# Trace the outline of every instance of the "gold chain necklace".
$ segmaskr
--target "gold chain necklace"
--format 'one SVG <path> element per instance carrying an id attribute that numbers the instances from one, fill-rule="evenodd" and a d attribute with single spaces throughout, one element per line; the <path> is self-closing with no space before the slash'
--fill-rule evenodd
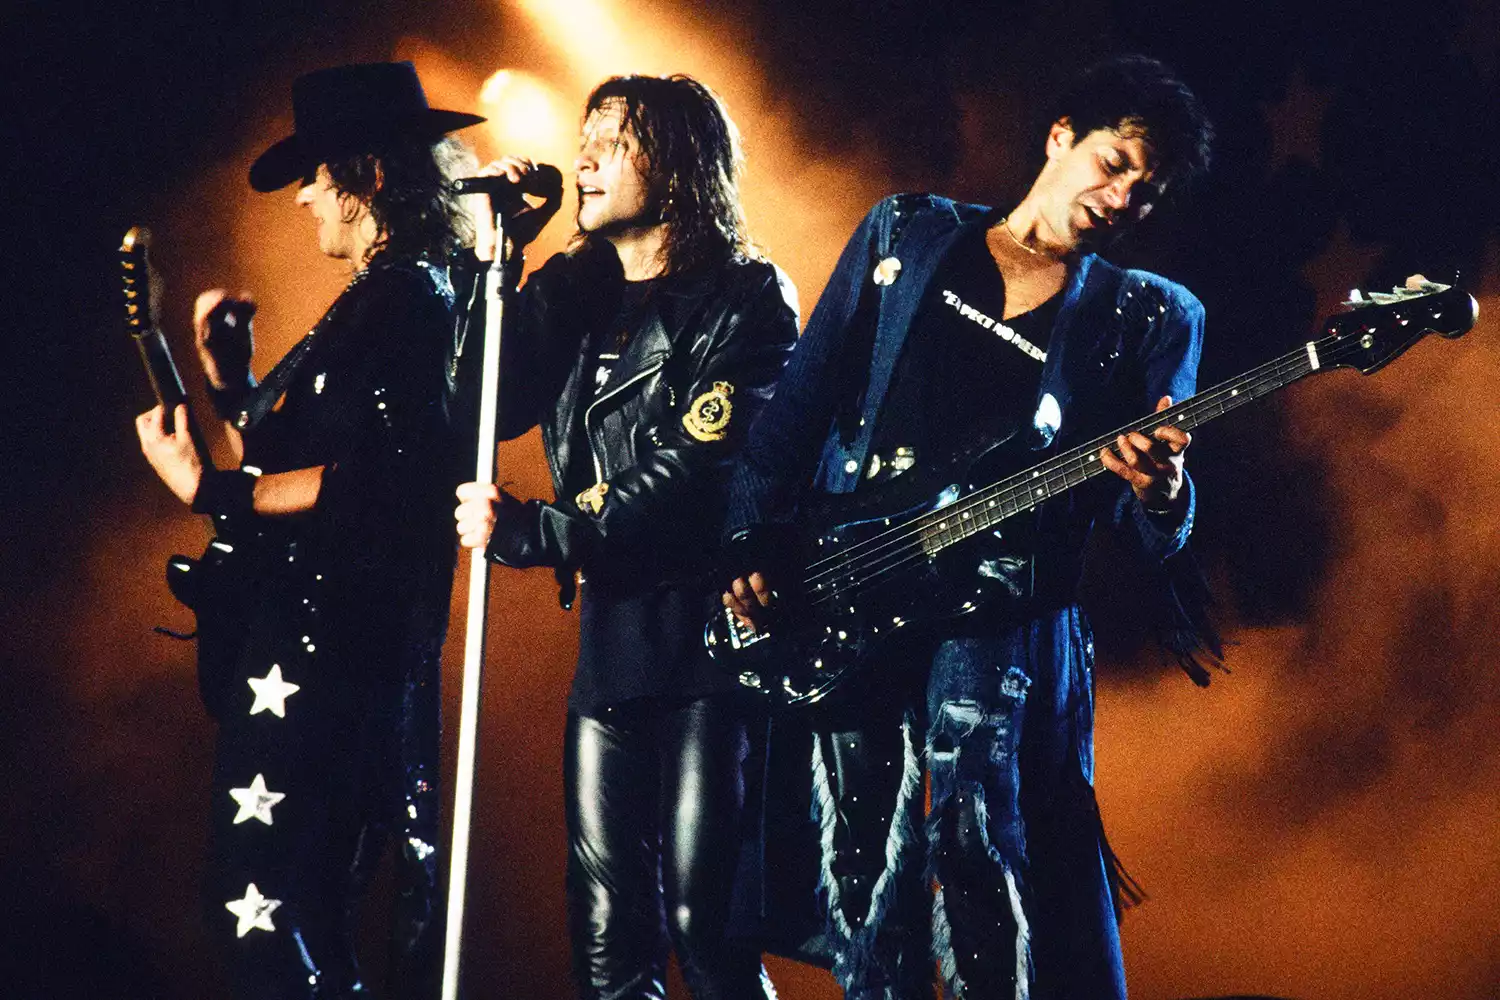
<path id="1" fill-rule="evenodd" d="M 1032 256 L 1041 256 L 1040 251 L 1020 241 L 1008 225 L 1008 216 L 1001 219 L 997 224 L 1005 233 L 1013 244 Z"/>

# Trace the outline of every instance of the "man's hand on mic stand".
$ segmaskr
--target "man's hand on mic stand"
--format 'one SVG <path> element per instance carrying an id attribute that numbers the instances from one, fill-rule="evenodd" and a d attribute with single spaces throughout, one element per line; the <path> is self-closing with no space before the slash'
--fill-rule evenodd
<path id="1" fill-rule="evenodd" d="M 539 205 L 529 205 L 526 209 L 506 218 L 506 233 L 512 254 L 532 242 L 557 211 L 561 201 L 557 199 L 543 199 Z M 475 254 L 481 261 L 493 261 L 495 254 L 495 208 L 489 195 L 473 195 L 469 197 L 483 200 L 473 212 L 476 233 Z M 538 165 L 526 157 L 505 156 L 488 164 L 479 171 L 480 176 L 504 176 L 520 189 L 525 189 L 527 177 L 536 171 Z"/>

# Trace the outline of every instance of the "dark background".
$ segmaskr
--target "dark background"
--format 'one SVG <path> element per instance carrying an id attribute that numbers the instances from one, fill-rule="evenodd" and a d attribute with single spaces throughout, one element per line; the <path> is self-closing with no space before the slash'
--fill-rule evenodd
<path id="1" fill-rule="evenodd" d="M 129 418 L 150 401 L 119 319 L 114 250 L 129 224 L 151 223 L 170 294 L 165 318 L 181 360 L 192 293 L 215 282 L 259 291 L 261 372 L 314 320 L 341 283 L 287 197 L 252 195 L 242 178 L 255 152 L 290 129 L 289 82 L 300 71 L 345 61 L 415 58 L 436 105 L 478 109 L 479 83 L 502 66 L 525 71 L 560 98 L 562 144 L 539 150 L 563 163 L 586 87 L 611 72 L 689 70 L 725 92 L 750 147 L 747 204 L 755 233 L 801 288 L 805 319 L 843 240 L 868 204 L 889 191 L 923 188 L 999 204 L 1019 197 L 1039 156 L 1049 96 L 1081 66 L 1117 51 L 1145 51 L 1174 65 L 1204 99 L 1220 130 L 1214 172 L 1196 200 L 1155 216 L 1117 257 L 1181 280 L 1205 301 L 1210 325 L 1200 384 L 1210 385 L 1295 346 L 1352 286 L 1386 287 L 1414 271 L 1463 284 L 1495 309 L 1500 18 L 1487 3 L 982 3 L 828 0 L 733 5 L 562 3 L 336 3 L 27 5 L 6 15 L 9 334 L 4 340 L 0 761 L 6 764 L 0 904 L 10 914 L 0 995 L 197 998 L 220 992 L 200 924 L 197 884 L 212 731 L 196 700 L 190 649 L 149 633 L 151 624 L 189 625 L 159 581 L 161 559 L 202 545 L 202 528 L 166 494 L 140 457 Z M 1110 561 L 1088 586 L 1101 631 L 1100 792 L 1116 846 L 1153 898 L 1125 921 L 1127 961 L 1137 997 L 1261 992 L 1310 997 L 1492 997 L 1500 977 L 1496 698 L 1493 687 L 1500 497 L 1493 459 L 1500 361 L 1488 312 L 1465 341 L 1424 343 L 1376 378 L 1322 377 L 1199 433 L 1190 460 L 1203 497 L 1196 545 L 1221 598 L 1234 673 L 1199 692 L 1144 644 L 1130 584 Z M 547 579 L 500 574 L 495 579 L 466 966 L 473 995 L 570 996 L 561 897 L 560 737 L 574 622 L 555 610 Z M 522 489 L 545 492 L 538 450 L 531 439 L 506 448 L 501 462 Z M 835 995 L 825 976 L 778 964 L 784 997 Z M 460 626 L 449 648 L 449 720 L 455 717 Z M 472 136 L 488 157 L 505 136 Z"/>

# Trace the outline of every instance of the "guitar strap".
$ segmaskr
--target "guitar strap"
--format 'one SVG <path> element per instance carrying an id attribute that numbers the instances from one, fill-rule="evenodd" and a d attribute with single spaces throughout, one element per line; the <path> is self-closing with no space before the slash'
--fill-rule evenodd
<path id="1" fill-rule="evenodd" d="M 232 422 L 240 432 L 252 431 L 271 412 L 294 378 L 314 352 L 319 333 L 332 325 L 348 301 L 349 293 L 372 271 L 372 265 L 363 268 L 354 275 L 347 286 L 318 322 L 273 368 L 266 378 L 251 390 Z M 426 260 L 417 260 L 418 271 L 440 291 L 447 280 L 445 275 Z"/>
<path id="2" fill-rule="evenodd" d="M 881 289 L 866 275 L 861 281 L 858 301 L 849 327 L 850 333 L 843 350 L 841 365 L 843 371 L 853 373 L 868 373 L 873 365 L 879 315 Z M 875 234 L 869 262 L 871 266 L 892 256 L 906 226 L 921 203 L 930 201 L 924 194 L 897 194 L 887 225 Z M 871 387 L 867 380 L 863 391 L 840 408 L 836 418 L 842 441 L 846 447 L 852 447 L 858 434 L 866 397 Z"/>
<path id="3" fill-rule="evenodd" d="M 316 334 L 333 310 L 328 314 L 283 357 L 266 377 L 252 389 L 233 421 L 234 426 L 242 432 L 253 430 L 274 407 L 286 390 L 292 378 L 301 367 L 312 350 Z"/>

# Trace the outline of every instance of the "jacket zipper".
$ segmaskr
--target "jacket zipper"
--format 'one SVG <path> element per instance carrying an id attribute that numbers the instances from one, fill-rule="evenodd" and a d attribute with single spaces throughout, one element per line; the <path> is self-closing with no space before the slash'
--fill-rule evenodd
<path id="1" fill-rule="evenodd" d="M 589 419 L 595 406 L 625 390 L 635 383 L 660 371 L 665 365 L 665 358 L 655 365 L 643 370 L 609 392 L 596 398 L 586 409 L 584 418 L 585 432 L 596 477 L 596 484 L 604 481 L 602 465 L 597 453 L 589 424 Z"/>

